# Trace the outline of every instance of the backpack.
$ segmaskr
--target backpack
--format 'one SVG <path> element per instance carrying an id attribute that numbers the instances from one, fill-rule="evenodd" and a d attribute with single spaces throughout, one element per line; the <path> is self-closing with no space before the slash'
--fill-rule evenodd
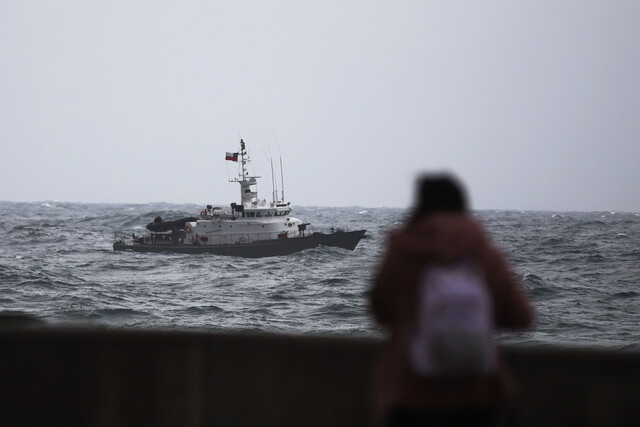
<path id="1" fill-rule="evenodd" d="M 418 285 L 418 300 L 417 323 L 409 342 L 408 352 L 410 364 L 414 372 L 421 376 L 430 377 L 458 377 L 488 375 L 496 372 L 497 362 L 496 346 L 493 338 L 494 328 L 492 299 L 482 273 L 475 267 L 474 263 L 466 260 L 448 265 L 431 265 L 421 273 Z"/>

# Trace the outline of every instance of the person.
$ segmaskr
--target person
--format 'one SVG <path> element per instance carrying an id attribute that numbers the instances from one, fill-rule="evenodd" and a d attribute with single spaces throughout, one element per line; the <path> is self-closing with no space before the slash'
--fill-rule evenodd
<path id="1" fill-rule="evenodd" d="M 484 278 L 486 292 L 490 297 L 493 324 L 498 328 L 527 328 L 533 322 L 533 309 L 500 251 L 489 240 L 479 222 L 468 212 L 465 193 L 458 181 L 448 174 L 424 175 L 419 179 L 415 207 L 405 227 L 390 234 L 384 256 L 376 274 L 371 292 L 371 307 L 375 320 L 389 330 L 390 336 L 382 351 L 374 381 L 374 418 L 385 425 L 492 425 L 498 420 L 500 407 L 513 395 L 514 388 L 504 364 L 498 355 L 494 373 L 453 378 L 424 375 L 415 371 L 415 367 L 411 362 L 410 343 L 416 333 L 420 307 L 419 282 L 426 268 L 455 263 L 462 259 L 474 261 Z"/>

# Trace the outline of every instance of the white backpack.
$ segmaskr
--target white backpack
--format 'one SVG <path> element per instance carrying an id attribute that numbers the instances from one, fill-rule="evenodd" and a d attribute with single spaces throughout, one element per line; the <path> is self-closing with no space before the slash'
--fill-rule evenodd
<path id="1" fill-rule="evenodd" d="M 409 360 L 414 371 L 421 376 L 432 377 L 457 377 L 487 375 L 495 373 L 497 364 L 496 346 L 493 337 L 494 329 L 492 300 L 483 276 L 471 262 L 462 261 L 451 265 L 434 265 L 425 269 L 419 279 L 417 325 L 409 343 Z"/>

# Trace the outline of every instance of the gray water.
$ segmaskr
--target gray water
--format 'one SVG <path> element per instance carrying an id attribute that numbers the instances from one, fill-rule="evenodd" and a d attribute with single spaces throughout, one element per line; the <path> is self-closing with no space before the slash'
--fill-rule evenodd
<path id="1" fill-rule="evenodd" d="M 373 323 L 368 312 L 368 289 L 383 249 L 386 232 L 402 222 L 403 209 L 298 207 L 292 215 L 312 224 L 312 231 L 337 226 L 355 229 L 366 228 L 368 235 L 353 252 L 336 248 L 318 248 L 284 257 L 248 259 L 207 255 L 147 254 L 112 251 L 113 232 L 140 230 L 157 215 L 169 219 L 192 215 L 201 209 L 197 205 L 147 204 L 0 203 L 0 314 L 25 313 L 52 324 L 89 324 L 109 327 L 165 328 L 333 334 L 355 336 L 382 336 L 384 331 Z M 528 332 L 500 334 L 503 342 L 569 344 L 640 350 L 640 213 L 591 212 L 587 213 L 551 212 L 481 211 L 475 213 L 484 223 L 490 235 L 502 247 L 536 308 L 536 326 Z"/>

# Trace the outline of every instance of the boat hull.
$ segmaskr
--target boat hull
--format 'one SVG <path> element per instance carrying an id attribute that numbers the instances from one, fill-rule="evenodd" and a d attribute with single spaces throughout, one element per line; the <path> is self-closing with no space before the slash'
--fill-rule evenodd
<path id="1" fill-rule="evenodd" d="M 208 254 L 254 258 L 287 255 L 297 252 L 322 246 L 337 247 L 353 251 L 361 239 L 365 237 L 365 230 L 330 233 L 332 234 L 316 233 L 301 237 L 265 240 L 245 244 L 213 245 L 194 245 L 190 244 L 166 245 L 138 244 L 127 244 L 119 242 L 114 243 L 113 248 L 116 251 L 152 252 L 167 252 L 187 254 Z"/>

